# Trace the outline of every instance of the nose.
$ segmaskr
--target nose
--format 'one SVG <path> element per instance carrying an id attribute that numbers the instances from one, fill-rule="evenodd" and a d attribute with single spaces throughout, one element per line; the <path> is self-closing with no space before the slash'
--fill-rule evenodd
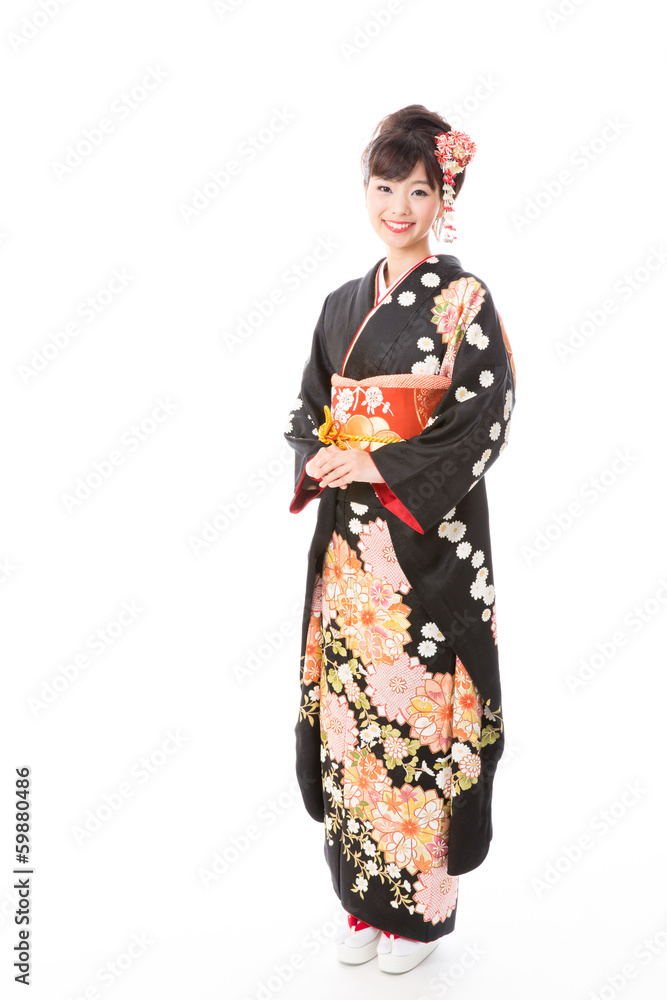
<path id="1" fill-rule="evenodd" d="M 397 216 L 398 215 L 405 215 L 409 214 L 408 194 L 399 190 L 395 194 L 393 208 Z"/>

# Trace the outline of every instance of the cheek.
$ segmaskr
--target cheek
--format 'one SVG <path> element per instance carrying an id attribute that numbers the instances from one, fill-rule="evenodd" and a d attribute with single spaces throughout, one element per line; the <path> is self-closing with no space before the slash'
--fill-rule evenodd
<path id="1" fill-rule="evenodd" d="M 370 215 L 376 215 L 380 212 L 380 207 L 378 199 L 374 195 L 369 195 L 367 199 L 367 208 Z"/>
<path id="2" fill-rule="evenodd" d="M 418 206 L 418 217 L 424 221 L 430 221 L 437 212 L 438 206 L 436 202 L 430 199 L 420 199 L 420 203 Z"/>

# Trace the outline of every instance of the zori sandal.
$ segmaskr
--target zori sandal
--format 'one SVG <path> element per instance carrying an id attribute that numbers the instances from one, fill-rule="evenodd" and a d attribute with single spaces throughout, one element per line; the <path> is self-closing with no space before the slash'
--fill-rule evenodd
<path id="1" fill-rule="evenodd" d="M 348 915 L 349 932 L 343 941 L 339 942 L 337 946 L 337 957 L 342 963 L 354 965 L 363 964 L 376 957 L 378 941 L 382 934 L 380 930 L 351 915 Z"/>

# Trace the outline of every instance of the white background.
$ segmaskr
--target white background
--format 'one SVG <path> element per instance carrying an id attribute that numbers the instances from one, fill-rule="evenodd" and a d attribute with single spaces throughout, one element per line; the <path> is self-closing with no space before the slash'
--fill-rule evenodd
<path id="1" fill-rule="evenodd" d="M 147 0 L 6 0 L 2 7 L 0 272 L 2 279 L 2 690 L 0 811 L 0 992 L 24 996 L 14 981 L 13 768 L 32 768 L 32 997 L 323 998 L 380 991 L 387 997 L 656 998 L 666 977 L 663 739 L 667 566 L 663 522 L 665 330 L 659 294 L 665 273 L 663 38 L 648 0 L 446 3 L 433 0 L 330 4 L 244 0 L 218 4 Z M 294 728 L 298 706 L 298 624 L 315 503 L 298 517 L 289 514 L 294 461 L 282 437 L 323 298 L 343 282 L 363 275 L 385 254 L 365 214 L 359 158 L 377 120 L 413 101 L 445 114 L 479 144 L 456 208 L 456 256 L 488 283 L 508 331 L 518 370 L 511 445 L 488 477 L 507 745 L 494 790 L 494 837 L 485 864 L 461 878 L 456 930 L 407 978 L 339 965 L 330 936 L 341 913 L 323 856 L 322 828 L 308 817 L 294 788 Z M 232 159 L 241 165 L 226 185 L 210 182 Z M 258 323 L 256 309 L 282 291 L 282 301 Z M 258 134 L 265 138 L 252 160 L 243 151 Z M 228 870 L 203 881 L 224 853 Z M 123 460 L 95 477 L 113 451 Z M 268 133 L 277 110 L 289 121 Z M 331 247 L 313 267 L 317 243 Z M 99 629 L 104 653 L 89 644 Z"/>

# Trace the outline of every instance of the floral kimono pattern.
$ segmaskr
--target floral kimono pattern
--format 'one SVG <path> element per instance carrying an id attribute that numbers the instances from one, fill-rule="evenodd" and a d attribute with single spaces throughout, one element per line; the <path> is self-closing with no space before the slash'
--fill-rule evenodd
<path id="1" fill-rule="evenodd" d="M 487 286 L 450 255 L 436 255 L 418 263 L 380 298 L 377 265 L 365 276 L 327 295 L 286 435 L 296 452 L 296 489 L 291 511 L 320 496 L 317 524 L 309 555 L 302 638 L 301 703 L 296 728 L 296 770 L 306 810 L 324 825 L 325 851 L 335 889 L 346 911 L 384 930 L 428 942 L 454 929 L 459 875 L 480 865 L 492 838 L 491 803 L 494 773 L 504 745 L 493 576 L 484 475 L 506 445 L 515 386 L 511 348 Z M 385 482 L 377 484 L 351 483 L 346 490 L 322 488 L 304 472 L 306 464 L 322 445 L 317 430 L 327 426 L 339 446 L 367 448 Z"/>

